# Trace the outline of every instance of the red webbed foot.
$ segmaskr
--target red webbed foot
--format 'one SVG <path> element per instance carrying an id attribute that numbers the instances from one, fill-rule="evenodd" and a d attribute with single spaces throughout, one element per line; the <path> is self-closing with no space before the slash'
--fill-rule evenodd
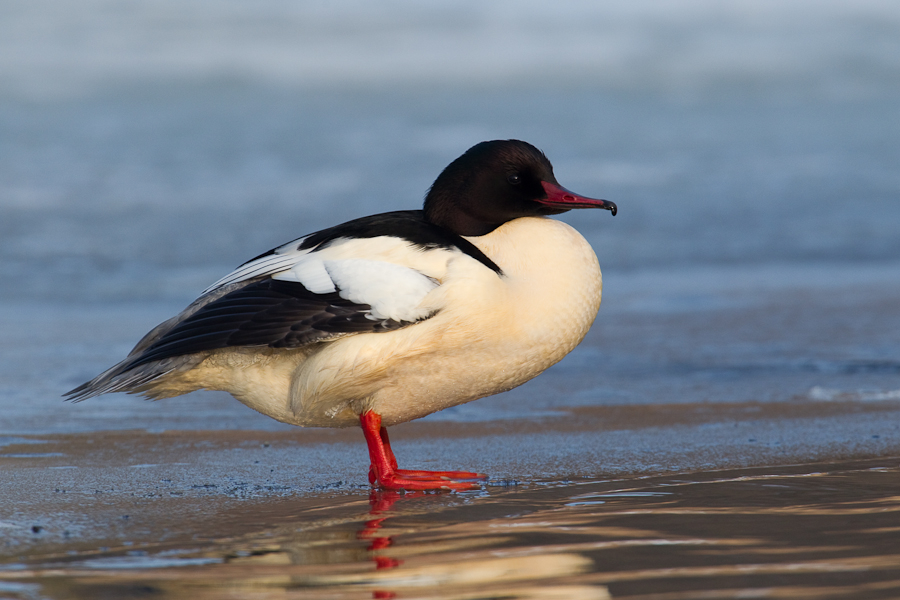
<path id="1" fill-rule="evenodd" d="M 485 478 L 485 476 L 472 473 L 463 473 L 470 476 L 475 475 L 479 477 L 448 477 L 443 473 L 458 473 L 456 472 L 442 472 L 412 471 L 417 474 L 413 476 L 405 476 L 403 470 L 399 470 L 385 473 L 377 478 L 377 483 L 381 488 L 391 490 L 470 490 L 479 488 L 480 484 L 469 481 L 459 481 L 459 479 L 466 479 Z"/>
<path id="2" fill-rule="evenodd" d="M 481 486 L 477 482 L 459 480 L 487 479 L 487 475 L 465 471 L 435 471 L 399 469 L 396 459 L 391 448 L 386 428 L 381 426 L 381 416 L 374 412 L 370 411 L 360 416 L 360 421 L 368 446 L 371 462 L 369 482 L 388 490 L 467 490 L 476 489 Z"/>

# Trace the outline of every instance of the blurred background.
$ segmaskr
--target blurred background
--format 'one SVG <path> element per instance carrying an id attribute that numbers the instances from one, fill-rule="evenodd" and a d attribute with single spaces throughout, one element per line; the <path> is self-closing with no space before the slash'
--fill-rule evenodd
<path id="1" fill-rule="evenodd" d="M 143 333 L 187 304 L 210 283 L 251 256 L 320 228 L 374 212 L 418 207 L 429 185 L 444 166 L 479 140 L 522 138 L 546 151 L 563 186 L 618 203 L 619 216 L 600 211 L 564 216 L 591 241 L 604 268 L 604 304 L 591 338 L 543 379 L 501 397 L 446 411 L 433 418 L 490 419 L 516 410 L 539 415 L 565 405 L 755 400 L 900 398 L 900 5 L 890 0 L 746 0 L 491 2 L 341 2 L 158 0 L 148 2 L 37 0 L 0 5 L 0 433 L 131 427 L 277 427 L 219 393 L 163 402 L 167 408 L 115 396 L 72 407 L 58 396 L 119 360 Z"/>

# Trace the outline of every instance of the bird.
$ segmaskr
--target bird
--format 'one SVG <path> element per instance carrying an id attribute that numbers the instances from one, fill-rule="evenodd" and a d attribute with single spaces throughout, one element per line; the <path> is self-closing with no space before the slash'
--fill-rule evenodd
<path id="1" fill-rule="evenodd" d="M 115 391 L 142 395 L 150 399 L 173 397 L 201 389 L 225 391 L 250 408 L 282 422 L 304 427 L 361 427 L 369 450 L 371 485 L 386 490 L 474 490 L 487 475 L 466 471 L 400 470 L 386 428 L 519 386 L 558 362 L 581 342 L 598 314 L 602 288 L 601 271 L 593 248 L 571 225 L 549 217 L 574 209 L 598 208 L 617 213 L 616 203 L 575 194 L 559 185 L 546 154 L 527 142 L 512 139 L 480 142 L 449 163 L 427 191 L 422 210 L 403 210 L 366 216 L 295 239 L 247 261 L 203 291 L 185 310 L 151 330 L 121 362 L 64 395 L 75 402 Z"/>

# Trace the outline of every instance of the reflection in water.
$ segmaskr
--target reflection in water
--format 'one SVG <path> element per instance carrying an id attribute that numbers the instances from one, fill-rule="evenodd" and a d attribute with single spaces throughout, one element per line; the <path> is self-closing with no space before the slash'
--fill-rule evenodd
<path id="1" fill-rule="evenodd" d="M 221 521 L 238 525 L 220 532 L 216 539 L 176 548 L 155 544 L 75 555 L 35 556 L 0 570 L 0 592 L 4 597 L 77 599 L 146 597 L 206 599 L 519 598 L 599 599 L 603 598 L 672 599 L 754 597 L 779 598 L 887 598 L 900 596 L 900 460 L 883 459 L 865 462 L 787 467 L 543 485 L 463 494 L 372 492 L 367 510 L 359 510 L 359 497 L 339 499 L 326 509 L 271 512 L 260 526 L 258 502 Z M 240 532 L 241 520 L 257 524 Z"/>
<path id="2" fill-rule="evenodd" d="M 394 504 L 405 496 L 395 491 L 389 491 L 373 490 L 370 496 L 371 514 L 377 518 L 366 521 L 364 527 L 358 534 L 358 539 L 371 540 L 371 544 L 367 548 L 372 554 L 377 570 L 395 568 L 401 565 L 402 561 L 398 559 L 383 555 L 379 551 L 387 549 L 394 543 L 390 536 L 383 535 L 382 524 L 387 518 L 386 514 Z M 395 598 L 396 594 L 390 591 L 380 590 L 373 590 L 373 598 Z M 413 492 L 410 496 L 423 495 L 423 492 Z"/>

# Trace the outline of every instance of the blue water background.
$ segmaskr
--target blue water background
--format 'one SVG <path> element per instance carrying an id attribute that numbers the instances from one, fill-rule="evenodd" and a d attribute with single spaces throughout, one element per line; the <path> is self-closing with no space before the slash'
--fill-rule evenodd
<path id="1" fill-rule="evenodd" d="M 287 240 L 359 215 L 418 206 L 438 171 L 467 148 L 484 139 L 519 137 L 546 151 L 563 186 L 618 203 L 618 217 L 599 211 L 564 215 L 594 245 L 604 271 L 604 303 L 594 331 L 574 354 L 532 385 L 430 417 L 473 420 L 546 414 L 571 405 L 892 397 L 900 386 L 900 6 L 892 2 L 655 2 L 341 3 L 159 1 L 141 4 L 46 1 L 0 5 L 0 431 L 19 433 L 124 428 L 281 427 L 219 393 L 153 403 L 115 396 L 72 407 L 58 396 L 120 359 L 143 333 L 190 302 L 202 289 L 241 262 Z"/>

